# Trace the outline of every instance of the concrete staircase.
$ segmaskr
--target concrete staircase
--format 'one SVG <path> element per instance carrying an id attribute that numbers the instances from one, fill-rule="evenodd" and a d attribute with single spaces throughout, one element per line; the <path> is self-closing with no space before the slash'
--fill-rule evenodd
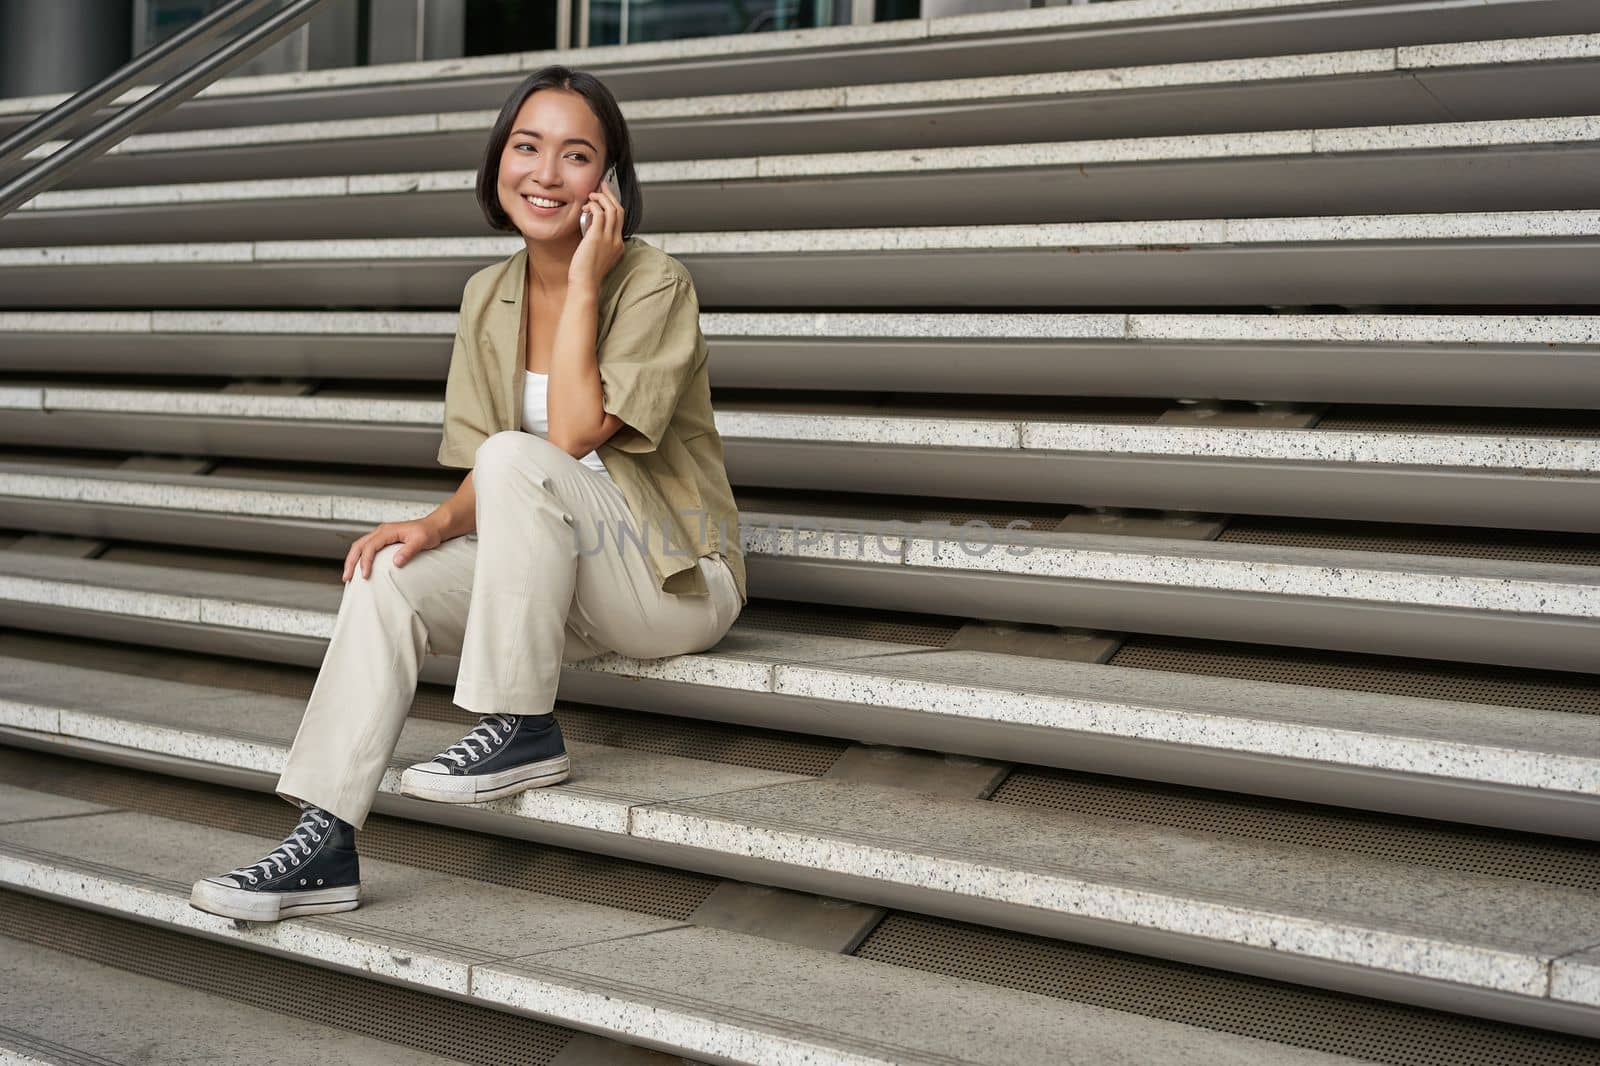
<path id="1" fill-rule="evenodd" d="M 1600 8 L 1566 0 L 1120 0 L 979 16 L 223 81 L 0 223 L 0 909 L 8 1061 L 229 1060 L 285 1034 L 350 1061 L 601 1063 L 1600 1063 L 1600 199 Z M 563 786 L 458 809 L 399 797 L 398 768 L 453 741 L 471 719 L 448 701 L 457 660 L 433 655 L 361 847 L 368 902 L 357 912 L 250 927 L 188 908 L 188 883 L 275 843 L 293 812 L 271 793 L 332 630 L 346 546 L 375 523 L 425 515 L 459 480 L 434 463 L 455 308 L 465 276 L 521 246 L 485 232 L 469 190 L 490 117 L 524 73 L 553 60 L 599 73 L 622 98 L 642 161 L 647 238 L 693 271 L 715 360 L 716 413 L 743 522 L 752 602 L 717 648 L 661 661 L 604 656 L 565 669 L 557 708 L 575 765 Z M 53 101 L 0 101 L 1 130 Z"/>

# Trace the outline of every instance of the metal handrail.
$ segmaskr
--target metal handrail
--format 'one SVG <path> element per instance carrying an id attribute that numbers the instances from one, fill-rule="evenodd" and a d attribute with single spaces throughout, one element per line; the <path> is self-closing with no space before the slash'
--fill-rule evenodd
<path id="1" fill-rule="evenodd" d="M 194 48 L 228 31 L 241 21 L 278 0 L 234 0 L 230 4 L 208 15 L 176 35 L 141 53 L 120 68 L 30 122 L 0 141 L 0 166 L 20 161 L 29 151 L 51 139 L 82 114 L 90 113 L 119 96 L 141 76 L 179 60 Z"/>
<path id="2" fill-rule="evenodd" d="M 308 20 L 325 0 L 295 0 L 272 17 L 191 66 L 175 78 L 159 86 L 88 133 L 76 139 L 0 187 L 0 218 L 39 194 L 132 133 L 191 97 L 223 74 L 287 35 Z M 259 0 L 236 0 L 236 4 L 211 16 L 230 13 L 229 26 L 243 18 L 246 4 L 253 10 L 261 7 Z M 69 107 L 79 98 L 74 97 L 50 113 Z M 214 25 L 207 37 L 219 32 Z"/>

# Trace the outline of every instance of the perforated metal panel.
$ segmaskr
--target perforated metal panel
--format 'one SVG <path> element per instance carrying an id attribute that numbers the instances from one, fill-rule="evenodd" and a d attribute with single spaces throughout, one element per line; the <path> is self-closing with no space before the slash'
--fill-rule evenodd
<path id="1" fill-rule="evenodd" d="M 1593 438 L 1600 435 L 1600 419 L 1593 411 L 1583 411 L 1410 406 L 1344 405 L 1330 410 L 1317 424 L 1316 429 L 1373 432 L 1454 433 L 1480 435 L 1519 435 Z"/>
<path id="2" fill-rule="evenodd" d="M 466 877 L 484 882 L 678 920 L 686 920 L 720 881 L 697 873 L 372 814 L 358 837 L 361 856 Z M 83 762 L 51 755 L 0 748 L 0 782 L 210 827 L 277 838 L 292 828 L 294 809 L 274 795 L 247 792 L 130 769 Z"/>
<path id="3" fill-rule="evenodd" d="M 1271 798 L 1044 768 L 1021 768 L 1013 772 L 990 797 L 993 802 L 1061 810 L 1169 827 L 1375 856 L 1392 861 L 1600 891 L 1600 844 Z"/>
<path id="4" fill-rule="evenodd" d="M 1285 1044 L 1400 1066 L 1600 1066 L 1599 1042 L 1147 957 L 902 912 L 891 912 L 854 953 L 859 957 Z"/>
<path id="5" fill-rule="evenodd" d="M 489 1066 L 543 1066 L 573 1038 L 573 1031 L 562 1027 L 245 949 L 185 935 L 0 889 L 0 935 L 47 947 L 115 968 L 452 1059 Z M 284 1049 L 262 1048 L 263 1061 L 281 1057 Z M 285 1038 L 292 1038 L 292 1027 L 285 1025 Z"/>
<path id="6" fill-rule="evenodd" d="M 1337 690 L 1347 690 L 1600 715 L 1600 676 L 1339 652 L 1133 634 L 1108 660 L 1111 665 L 1171 672 L 1267 681 Z"/>
<path id="7" fill-rule="evenodd" d="M 1285 518 L 1233 517 L 1217 539 L 1223 541 L 1298 547 L 1537 562 L 1600 567 L 1600 545 L 1593 535 L 1548 533 L 1529 531 L 1350 522 Z"/>
<path id="8" fill-rule="evenodd" d="M 753 598 L 741 612 L 737 625 L 774 631 L 924 645 L 931 648 L 943 647 L 964 623 L 964 619 L 914 613 L 844 608 L 811 607 Z"/>

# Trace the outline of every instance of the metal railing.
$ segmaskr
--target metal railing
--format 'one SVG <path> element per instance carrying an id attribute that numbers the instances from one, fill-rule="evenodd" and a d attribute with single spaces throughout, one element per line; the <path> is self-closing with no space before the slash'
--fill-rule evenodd
<path id="1" fill-rule="evenodd" d="M 49 188 L 138 129 L 187 100 L 222 75 L 289 34 L 308 20 L 325 0 L 293 0 L 287 6 L 122 109 L 105 122 L 53 152 L 0 187 L 0 218 Z M 45 113 L 0 142 L 0 170 L 18 163 L 33 149 L 70 129 L 73 123 L 120 96 L 143 75 L 181 63 L 195 50 L 281 0 L 234 0 L 176 36 L 139 55 L 117 71 Z"/>

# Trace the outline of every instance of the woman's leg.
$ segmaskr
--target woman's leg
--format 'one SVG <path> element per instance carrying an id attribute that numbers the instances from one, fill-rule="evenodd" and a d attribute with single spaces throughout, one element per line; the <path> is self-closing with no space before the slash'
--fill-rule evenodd
<path id="1" fill-rule="evenodd" d="M 458 648 L 468 611 L 476 546 L 468 537 L 456 537 L 413 557 L 403 567 L 392 564 L 398 543 L 385 546 L 374 554 L 370 579 L 357 567 L 346 585 L 328 648 L 276 792 L 289 801 L 311 803 L 360 828 L 365 820 L 412 703 L 423 655 L 430 648 L 447 654 Z"/>
<path id="2" fill-rule="evenodd" d="M 484 716 L 478 727 L 430 762 L 412 765 L 402 776 L 402 793 L 443 802 L 476 802 L 558 782 L 568 775 L 568 758 L 552 713 L 562 664 L 610 650 L 637 657 L 658 657 L 705 649 L 720 640 L 739 610 L 738 593 L 725 562 L 703 558 L 712 596 L 680 597 L 662 592 L 639 545 L 639 527 L 616 485 L 541 437 L 511 430 L 489 437 L 478 449 L 474 477 L 477 505 L 478 552 L 454 703 Z"/>
<path id="3" fill-rule="evenodd" d="M 423 654 L 461 655 L 470 617 L 483 613 L 472 609 L 479 545 L 476 533 L 448 540 L 396 567 L 392 561 L 399 544 L 388 545 L 374 554 L 370 579 L 358 567 L 347 583 L 328 649 L 276 791 L 286 800 L 313 804 L 360 828 L 367 817 L 413 701 Z M 563 643 L 569 662 L 597 653 L 569 631 Z"/>

